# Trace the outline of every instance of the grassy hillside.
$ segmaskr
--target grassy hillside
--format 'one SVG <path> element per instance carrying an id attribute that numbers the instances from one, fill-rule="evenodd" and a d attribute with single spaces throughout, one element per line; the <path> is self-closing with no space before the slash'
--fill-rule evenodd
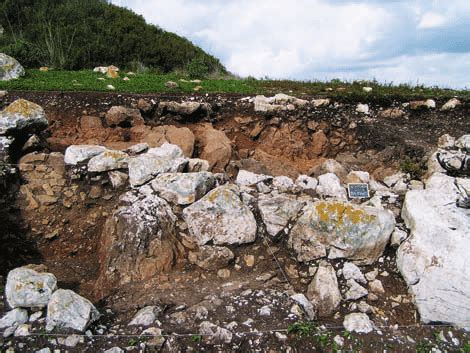
<path id="1" fill-rule="evenodd" d="M 160 28 L 146 23 L 144 18 L 127 9 L 110 4 L 103 0 L 1 0 L 0 8 L 0 51 L 17 58 L 24 66 L 34 68 L 41 66 L 75 70 L 110 64 L 129 68 L 135 71 L 150 68 L 163 73 L 174 71 L 188 71 L 196 75 L 215 72 L 225 73 L 225 68 L 218 60 L 187 40 Z"/>
<path id="2" fill-rule="evenodd" d="M 393 86 L 380 84 L 376 82 L 342 82 L 338 80 L 327 82 L 310 82 L 279 80 L 231 79 L 205 79 L 200 82 L 189 82 L 187 75 L 172 73 L 167 74 L 141 73 L 130 75 L 128 81 L 123 80 L 127 73 L 121 72 L 119 78 L 112 79 L 89 70 L 76 71 L 54 70 L 43 72 L 36 70 L 27 70 L 26 76 L 19 79 L 6 82 L 0 81 L 0 89 L 11 90 L 72 91 L 109 91 L 107 85 L 114 85 L 116 92 L 139 93 L 155 93 L 159 92 L 186 93 L 195 93 L 194 88 L 199 87 L 198 93 L 216 93 L 264 94 L 268 95 L 281 92 L 298 96 L 307 95 L 326 96 L 342 100 L 359 101 L 372 101 L 377 100 L 384 101 L 399 100 L 403 101 L 422 98 L 447 99 L 455 96 L 466 99 L 470 99 L 470 91 L 447 90 L 420 86 L 413 87 L 406 85 Z M 165 86 L 166 81 L 178 82 L 179 88 L 170 89 Z M 364 92 L 363 86 L 369 86 L 373 88 L 371 92 Z"/>

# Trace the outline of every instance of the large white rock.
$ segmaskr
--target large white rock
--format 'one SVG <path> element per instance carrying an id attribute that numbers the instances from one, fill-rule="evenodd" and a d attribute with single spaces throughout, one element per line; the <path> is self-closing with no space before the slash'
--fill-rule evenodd
<path id="1" fill-rule="evenodd" d="M 349 262 L 346 262 L 343 267 L 342 271 L 343 277 L 347 280 L 354 280 L 360 283 L 365 284 L 367 283 L 367 281 L 363 274 L 357 265 L 354 264 Z"/>
<path id="2" fill-rule="evenodd" d="M 39 132 L 48 127 L 48 120 L 42 107 L 32 102 L 22 99 L 18 99 L 5 108 L 4 110 L 0 112 L 0 135 L 16 135 L 20 133 L 28 133 L 30 134 Z"/>
<path id="3" fill-rule="evenodd" d="M 362 313 L 352 313 L 345 316 L 343 323 L 344 328 L 349 332 L 366 333 L 373 331 L 373 325 L 369 318 L 366 314 Z"/>
<path id="4" fill-rule="evenodd" d="M 272 197 L 268 196 L 261 198 L 258 203 L 258 208 L 269 235 L 275 236 L 285 228 L 289 222 L 297 216 L 304 205 L 304 202 L 298 201 L 295 197 L 286 195 L 279 195 Z"/>
<path id="5" fill-rule="evenodd" d="M 214 186 L 215 178 L 213 174 L 209 172 L 201 172 L 197 173 L 166 173 L 158 175 L 151 183 L 152 188 L 163 198 L 169 202 L 176 203 L 182 205 L 188 205 L 198 200 L 202 197 Z"/>
<path id="6" fill-rule="evenodd" d="M 148 149 L 147 153 L 157 158 L 164 159 L 170 159 L 183 158 L 184 154 L 182 150 L 179 146 L 165 142 L 165 143 L 158 147 Z"/>
<path id="7" fill-rule="evenodd" d="M 274 178 L 273 179 L 272 184 L 273 188 L 277 189 L 280 192 L 288 192 L 293 190 L 294 188 L 294 181 L 290 178 L 286 176 L 278 176 Z"/>
<path id="8" fill-rule="evenodd" d="M 0 53 L 0 81 L 8 81 L 13 79 L 17 79 L 24 75 L 25 71 L 21 64 L 14 58 L 3 53 Z"/>
<path id="9" fill-rule="evenodd" d="M 394 229 L 395 221 L 394 217 L 390 212 L 371 207 L 357 206 L 343 201 L 318 201 L 313 203 L 308 202 L 302 211 L 302 215 L 296 221 L 290 233 L 288 246 L 294 250 L 299 261 L 306 262 L 327 256 L 332 259 L 339 258 L 347 258 L 360 265 L 372 264 L 380 257 Z"/>
<path id="10" fill-rule="evenodd" d="M 187 159 L 180 157 L 174 157 L 180 155 L 175 150 L 171 151 L 167 149 L 158 151 L 158 148 L 151 148 L 145 153 L 128 159 L 129 175 L 129 181 L 132 187 L 135 187 L 144 184 L 159 174 L 164 173 L 176 173 L 181 172 L 188 163 Z"/>
<path id="11" fill-rule="evenodd" d="M 369 114 L 369 106 L 366 104 L 358 104 L 356 107 L 356 112 L 365 114 Z"/>
<path id="12" fill-rule="evenodd" d="M 443 322 L 470 329 L 470 275 L 468 257 L 470 250 L 470 210 L 457 207 L 456 202 L 458 192 L 454 178 L 436 172 L 426 181 L 426 189 L 409 191 L 406 195 L 402 211 L 402 217 L 410 231 L 410 237 L 400 245 L 397 254 L 397 265 L 407 284 L 420 314 L 421 320 L 426 323 L 433 322 Z"/>
<path id="13" fill-rule="evenodd" d="M 456 108 L 457 106 L 461 105 L 461 101 L 456 98 L 452 98 L 443 105 L 441 109 L 443 111 L 452 110 Z"/>
<path id="14" fill-rule="evenodd" d="M 106 151 L 106 147 L 102 146 L 94 145 L 71 145 L 66 149 L 64 157 L 64 163 L 71 165 L 76 165 L 87 161 L 96 156 L 97 156 Z"/>
<path id="15" fill-rule="evenodd" d="M 3 329 L 8 327 L 17 326 L 26 323 L 28 320 L 28 314 L 26 310 L 20 308 L 16 308 L 6 313 L 0 320 L 0 329 Z"/>
<path id="16" fill-rule="evenodd" d="M 237 175 L 236 181 L 235 181 L 237 185 L 244 186 L 253 186 L 261 182 L 265 181 L 272 180 L 272 177 L 267 175 L 259 174 L 254 173 L 246 170 L 240 170 Z"/>
<path id="17" fill-rule="evenodd" d="M 99 282 L 108 282 L 122 284 L 151 278 L 164 270 L 169 270 L 174 263 L 176 251 L 175 249 L 176 225 L 177 218 L 167 201 L 157 196 L 149 186 L 145 186 L 140 189 L 142 193 L 136 196 L 134 191 L 127 192 L 121 199 L 123 205 L 117 208 L 107 219 L 101 235 L 99 255 L 101 265 Z"/>
<path id="18" fill-rule="evenodd" d="M 340 180 L 334 173 L 326 173 L 318 177 L 318 185 L 316 191 L 319 195 L 339 198 L 342 199 L 346 199 L 347 197 L 346 189 L 343 186 L 342 188 Z"/>
<path id="19" fill-rule="evenodd" d="M 308 190 L 315 191 L 318 184 L 318 180 L 316 178 L 305 175 L 299 175 L 295 182 L 296 186 L 303 190 Z"/>
<path id="20" fill-rule="evenodd" d="M 161 310 L 160 308 L 156 306 L 148 306 L 139 310 L 133 318 L 129 324 L 131 326 L 149 326 L 153 324 L 157 319 L 158 314 L 162 311 Z"/>
<path id="21" fill-rule="evenodd" d="M 334 268 L 326 262 L 322 261 L 319 266 L 311 283 L 308 285 L 307 296 L 317 310 L 319 316 L 329 316 L 337 309 L 341 301 L 341 294 L 338 287 L 338 283 Z"/>
<path id="22" fill-rule="evenodd" d="M 99 312 L 90 301 L 70 290 L 58 289 L 52 296 L 47 306 L 47 328 L 51 330 L 56 327 L 63 328 L 68 328 L 83 332 L 93 322 L 97 320 L 100 316 Z"/>
<path id="23" fill-rule="evenodd" d="M 127 168 L 127 161 L 129 157 L 127 153 L 120 151 L 110 150 L 106 150 L 98 155 L 91 158 L 88 163 L 88 172 L 101 172 L 110 171 L 118 169 L 122 169 Z"/>
<path id="24" fill-rule="evenodd" d="M 38 272 L 31 268 L 25 267 L 21 267 L 13 270 L 8 273 L 5 289 L 6 299 L 11 308 L 24 307 L 42 307 L 46 306 L 53 293 L 57 288 L 57 281 L 55 276 L 52 273 Z"/>
<path id="25" fill-rule="evenodd" d="M 292 299 L 300 305 L 304 311 L 306 315 L 309 320 L 314 320 L 316 315 L 315 314 L 315 309 L 313 305 L 307 298 L 304 294 L 300 293 L 297 293 L 293 295 L 292 294 L 291 299 Z"/>
<path id="26" fill-rule="evenodd" d="M 241 201 L 239 188 L 234 185 L 227 184 L 214 189 L 201 199 L 183 210 L 183 217 L 187 224 L 191 235 L 199 245 L 203 245 L 212 240 L 216 245 L 225 244 L 240 244 L 253 242 L 256 237 L 257 225 L 253 214 L 247 206 Z"/>

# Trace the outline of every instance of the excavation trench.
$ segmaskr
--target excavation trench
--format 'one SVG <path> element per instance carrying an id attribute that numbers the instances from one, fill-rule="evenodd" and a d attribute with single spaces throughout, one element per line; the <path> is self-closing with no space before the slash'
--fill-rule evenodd
<path id="1" fill-rule="evenodd" d="M 177 304 L 194 305 L 219 292 L 221 288 L 230 293 L 242 288 L 261 289 L 270 284 L 281 288 L 292 284 L 297 291 L 305 292 L 307 282 L 298 272 L 308 273 L 308 266 L 298 264 L 282 240 L 270 238 L 261 230 L 254 244 L 228 247 L 235 253 L 238 269 L 233 271 L 229 280 L 214 272 L 207 272 L 187 262 L 187 255 L 194 247 L 177 231 L 167 244 L 159 248 L 161 261 L 139 280 L 122 283 L 103 281 L 103 261 L 107 250 L 103 235 L 109 227 L 104 226 L 120 203 L 119 199 L 130 188 L 127 183 L 115 188 L 107 176 L 86 172 L 64 164 L 63 153 L 71 145 L 99 145 L 116 150 L 123 150 L 140 143 L 156 147 L 166 142 L 180 146 L 186 157 L 208 159 L 214 172 L 225 172 L 228 179 L 234 180 L 239 170 L 275 176 L 287 176 L 295 180 L 300 174 L 316 176 L 325 172 L 322 166 L 328 158 L 339 162 L 347 172 L 354 170 L 367 171 L 377 181 L 395 173 L 405 166 L 417 177 L 425 171 L 423 162 L 442 133 L 460 136 L 468 130 L 467 105 L 451 112 L 412 111 L 400 118 L 385 118 L 379 113 L 388 108 L 371 104 L 373 113 L 366 115 L 355 112 L 355 104 L 343 103 L 266 113 L 253 111 L 253 104 L 237 95 L 185 96 L 125 95 L 90 93 L 13 92 L 3 98 L 3 106 L 20 97 L 37 103 L 45 109 L 49 122 L 45 144 L 33 153 L 17 153 L 18 178 L 10 181 L 2 199 L 4 206 L 1 215 L 7 230 L 2 248 L 2 271 L 4 275 L 18 265 L 34 262 L 44 264 L 57 276 L 62 288 L 70 288 L 114 310 L 125 320 L 138 308 L 150 303 L 161 303 L 169 307 L 169 314 Z M 159 107 L 159 103 L 170 101 L 196 101 L 210 104 L 210 109 L 201 108 L 189 114 L 179 114 Z M 405 285 L 391 262 L 385 265 L 392 275 L 383 279 L 384 286 L 397 295 L 406 293 Z M 393 312 L 393 319 L 402 324 L 413 323 L 412 306 L 409 302 Z M 132 109 L 125 118 L 106 115 L 112 105 Z M 286 272 L 297 266 L 299 270 L 287 275 L 290 284 L 286 282 Z M 247 265 L 252 255 L 256 260 L 256 265 Z M 184 230 L 183 220 L 177 219 L 177 226 Z M 183 207 L 175 205 L 174 212 L 180 214 Z M 267 274 L 273 278 L 264 281 L 258 278 Z M 267 320 L 261 324 L 260 329 L 270 327 Z M 142 116 L 142 121 L 132 116 L 138 113 Z M 277 314 L 280 320 L 286 313 L 281 311 Z M 387 248 L 386 256 L 393 251 Z"/>

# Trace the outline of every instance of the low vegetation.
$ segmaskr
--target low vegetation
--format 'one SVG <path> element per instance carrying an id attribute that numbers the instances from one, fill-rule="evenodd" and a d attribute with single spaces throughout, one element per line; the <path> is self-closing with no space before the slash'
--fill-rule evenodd
<path id="1" fill-rule="evenodd" d="M 384 100 L 388 101 L 397 100 L 407 101 L 411 99 L 429 98 L 440 99 L 446 99 L 456 96 L 464 99 L 470 97 L 470 91 L 464 90 L 460 91 L 418 86 L 401 85 L 397 86 L 365 81 L 343 82 L 336 79 L 328 82 L 312 81 L 296 81 L 263 79 L 259 80 L 252 78 L 240 79 L 229 76 L 214 76 L 210 78 L 204 78 L 197 74 L 197 66 L 191 75 L 184 73 L 174 73 L 161 74 L 150 71 L 129 75 L 122 69 L 119 78 L 113 79 L 108 78 L 104 75 L 87 70 L 76 71 L 56 70 L 51 70 L 44 72 L 37 69 L 29 69 L 21 79 L 4 82 L 0 81 L 0 89 L 5 90 L 71 91 L 109 91 L 108 85 L 112 85 L 116 92 L 139 93 L 154 93 L 161 92 L 184 93 L 211 93 L 263 94 L 268 95 L 282 92 L 299 96 L 305 95 L 328 96 L 339 100 L 364 101 Z M 169 81 L 173 81 L 178 84 L 178 88 L 166 88 L 165 83 Z M 365 86 L 372 87 L 372 92 L 362 91 Z M 192 78 L 202 78 L 202 81 L 190 82 Z M 130 77 L 128 81 L 123 80 L 126 75 Z"/>

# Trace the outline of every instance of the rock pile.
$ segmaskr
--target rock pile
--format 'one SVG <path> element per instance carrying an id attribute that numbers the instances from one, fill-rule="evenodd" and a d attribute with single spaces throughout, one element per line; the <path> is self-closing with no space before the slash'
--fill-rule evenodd
<path id="1" fill-rule="evenodd" d="M 99 318 L 100 314 L 91 302 L 70 290 L 58 289 L 56 277 L 52 274 L 45 272 L 43 267 L 35 265 L 30 265 L 23 267 L 17 268 L 9 272 L 5 288 L 5 293 L 7 301 L 12 310 L 6 313 L 0 320 L 0 328 L 4 329 L 4 338 L 10 335 L 21 336 L 28 336 L 31 332 L 31 324 L 25 324 L 29 321 L 35 321 L 42 316 L 42 309 L 46 308 L 46 329 L 50 331 L 56 329 L 72 329 L 83 333 L 88 326 Z M 27 311 L 33 312 L 30 316 Z"/>

